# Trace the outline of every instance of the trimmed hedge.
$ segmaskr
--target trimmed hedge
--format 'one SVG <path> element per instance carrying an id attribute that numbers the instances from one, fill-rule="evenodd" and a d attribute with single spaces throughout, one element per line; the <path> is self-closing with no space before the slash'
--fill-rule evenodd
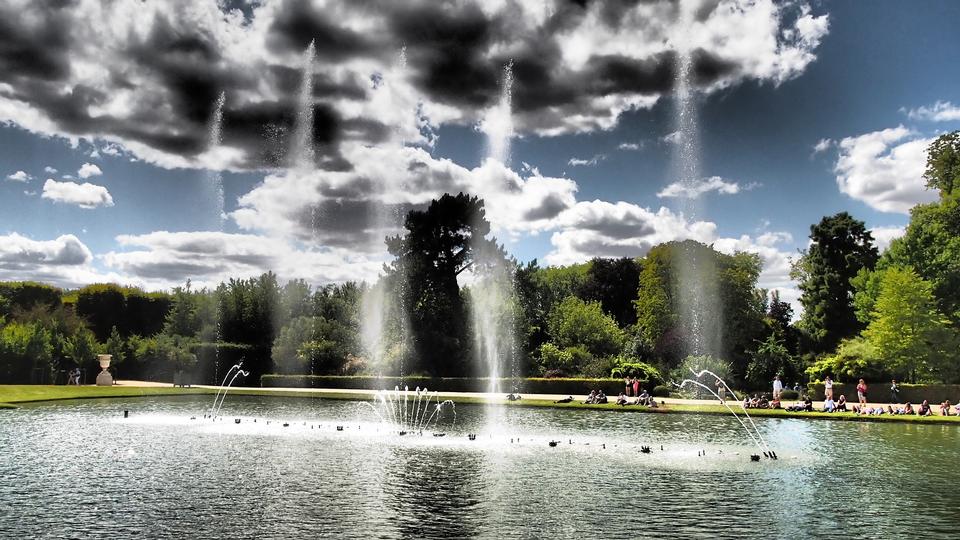
<path id="1" fill-rule="evenodd" d="M 915 404 L 921 402 L 925 399 L 932 403 L 938 404 L 948 399 L 953 403 L 960 401 L 960 385 L 936 384 L 898 384 L 899 388 L 899 403 L 911 402 Z M 891 403 L 890 382 L 868 382 L 867 401 L 874 403 Z M 840 395 L 846 395 L 849 402 L 857 403 L 856 383 L 843 383 L 833 382 L 834 399 L 838 399 Z M 825 398 L 823 382 L 808 383 L 808 390 L 813 399 L 820 400 Z"/>
<path id="2" fill-rule="evenodd" d="M 327 388 L 332 389 L 358 389 L 373 390 L 392 389 L 402 384 L 411 389 L 418 387 L 441 392 L 487 392 L 490 387 L 490 378 L 447 378 L 419 376 L 399 377 L 351 376 L 322 376 L 269 374 L 261 376 L 261 387 Z M 623 379 L 555 378 L 500 378 L 498 386 L 501 392 L 506 393 L 518 387 L 521 393 L 578 395 L 587 394 L 592 390 L 602 390 L 608 395 L 616 396 L 624 390 Z"/>
<path id="3" fill-rule="evenodd" d="M 781 391 L 780 396 L 781 400 L 799 400 L 800 396 L 799 392 L 791 389 L 785 389 Z"/>

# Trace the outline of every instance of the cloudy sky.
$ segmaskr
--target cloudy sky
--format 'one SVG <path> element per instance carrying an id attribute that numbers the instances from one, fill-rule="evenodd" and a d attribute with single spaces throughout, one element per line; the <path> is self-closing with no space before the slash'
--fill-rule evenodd
<path id="1" fill-rule="evenodd" d="M 479 1 L 395 0 L 184 1 L 8 0 L 0 4 L 0 279 L 33 279 L 69 286 L 109 280 L 161 290 L 190 280 L 201 285 L 270 271 L 318 283 L 375 277 L 385 256 L 381 239 L 397 228 L 398 217 L 445 192 L 467 192 L 484 197 L 495 234 L 518 260 L 564 265 L 598 256 L 640 256 L 659 242 L 693 237 L 725 251 L 756 251 L 766 262 L 761 284 L 796 299 L 787 260 L 806 244 L 810 224 L 844 209 L 868 223 L 882 247 L 901 232 L 911 206 L 934 198 L 921 181 L 926 145 L 936 134 L 960 128 L 960 70 L 956 69 L 960 4 L 948 0 L 924 3 L 923 10 L 893 2 L 774 2 L 763 0 L 580 0 Z M 679 54 L 691 59 L 700 142 L 699 180 L 680 184 L 672 159 L 679 141 L 674 94 Z"/>

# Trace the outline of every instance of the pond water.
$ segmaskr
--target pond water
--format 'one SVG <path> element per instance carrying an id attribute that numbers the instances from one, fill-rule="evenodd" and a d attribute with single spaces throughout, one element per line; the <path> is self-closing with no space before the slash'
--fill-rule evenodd
<path id="1" fill-rule="evenodd" d="M 951 537 L 960 527 L 955 490 L 960 481 L 957 465 L 960 429 L 953 426 L 761 419 L 756 424 L 781 459 L 749 462 L 755 448 L 734 418 L 527 408 L 495 409 L 461 405 L 440 424 L 446 436 L 400 436 L 381 425 L 370 406 L 361 402 L 229 396 L 223 411 L 223 422 L 202 419 L 213 398 L 163 398 L 61 402 L 0 411 L 0 538 L 287 538 L 310 537 L 367 538 L 514 537 L 710 538 Z M 640 453 L 640 445 L 652 446 L 652 454 Z"/>

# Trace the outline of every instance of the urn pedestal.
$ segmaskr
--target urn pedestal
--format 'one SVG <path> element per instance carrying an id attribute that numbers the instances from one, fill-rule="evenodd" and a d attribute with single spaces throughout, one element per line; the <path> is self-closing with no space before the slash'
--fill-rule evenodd
<path id="1" fill-rule="evenodd" d="M 112 357 L 112 355 L 106 354 L 99 354 L 98 359 L 102 371 L 96 376 L 96 382 L 97 386 L 112 386 L 114 382 L 112 376 L 108 370 Z"/>

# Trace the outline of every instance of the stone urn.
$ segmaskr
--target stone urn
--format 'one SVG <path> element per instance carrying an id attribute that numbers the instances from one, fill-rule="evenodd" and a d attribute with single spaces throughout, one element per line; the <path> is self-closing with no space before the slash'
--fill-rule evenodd
<path id="1" fill-rule="evenodd" d="M 112 386 L 114 382 L 112 376 L 108 370 L 112 357 L 110 354 L 98 354 L 98 360 L 102 371 L 97 375 L 96 382 L 97 386 Z"/>

